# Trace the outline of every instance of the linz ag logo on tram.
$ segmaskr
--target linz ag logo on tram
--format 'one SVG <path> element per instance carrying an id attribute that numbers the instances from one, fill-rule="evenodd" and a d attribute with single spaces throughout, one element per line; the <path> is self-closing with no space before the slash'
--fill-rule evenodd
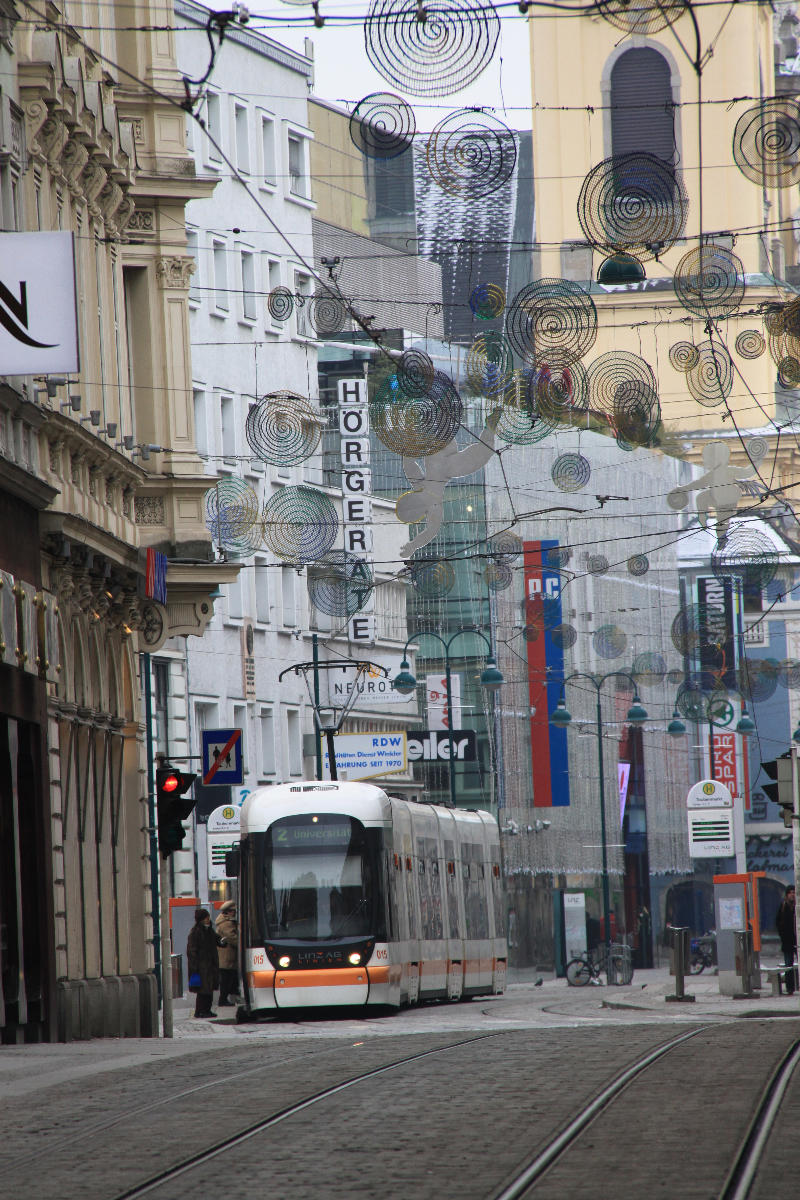
<path id="1" fill-rule="evenodd" d="M 301 967 L 313 967 L 343 965 L 344 961 L 344 951 L 331 949 L 332 950 L 299 951 L 296 956 L 297 965 Z"/>

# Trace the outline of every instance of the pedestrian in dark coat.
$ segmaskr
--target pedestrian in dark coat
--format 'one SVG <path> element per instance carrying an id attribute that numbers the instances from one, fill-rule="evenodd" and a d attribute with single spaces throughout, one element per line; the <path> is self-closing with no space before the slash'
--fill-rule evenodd
<path id="1" fill-rule="evenodd" d="M 235 901 L 229 900 L 222 904 L 215 923 L 217 933 L 224 941 L 219 950 L 220 986 L 218 1006 L 228 1006 L 236 1003 L 231 997 L 238 994 L 238 955 L 239 929 Z"/>
<path id="2" fill-rule="evenodd" d="M 198 907 L 195 911 L 195 923 L 188 936 L 187 945 L 187 962 L 189 978 L 189 990 L 196 994 L 195 1018 L 215 1017 L 216 1013 L 212 1012 L 213 993 L 219 982 L 218 944 L 222 941 L 212 927 L 210 915 L 207 909 Z"/>
<path id="3" fill-rule="evenodd" d="M 795 913 L 796 893 L 794 885 L 789 885 L 786 889 L 784 898 L 778 910 L 776 918 L 776 927 L 779 934 L 785 965 L 791 967 L 795 960 L 797 953 L 797 938 Z M 784 978 L 788 995 L 792 994 L 796 986 L 796 970 L 789 970 Z"/>

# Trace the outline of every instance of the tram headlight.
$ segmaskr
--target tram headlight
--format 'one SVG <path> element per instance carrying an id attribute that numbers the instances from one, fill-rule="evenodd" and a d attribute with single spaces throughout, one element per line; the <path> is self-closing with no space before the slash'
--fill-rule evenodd
<path id="1" fill-rule="evenodd" d="M 288 955 L 284 955 L 279 958 L 278 962 L 279 968 L 288 968 L 291 964 L 291 959 Z"/>
<path id="2" fill-rule="evenodd" d="M 354 952 L 349 955 L 349 961 L 351 965 L 356 966 L 360 965 L 362 961 L 362 956 L 359 952 Z"/>

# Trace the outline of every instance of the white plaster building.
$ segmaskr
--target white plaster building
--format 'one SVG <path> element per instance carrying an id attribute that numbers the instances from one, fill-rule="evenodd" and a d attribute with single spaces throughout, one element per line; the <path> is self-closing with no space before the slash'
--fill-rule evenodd
<path id="1" fill-rule="evenodd" d="M 322 449 L 300 466 L 276 467 L 252 459 L 244 430 L 249 406 L 269 392 L 285 388 L 318 403 L 317 346 L 306 310 L 297 309 L 285 324 L 271 319 L 267 294 L 281 284 L 295 294 L 312 295 L 317 285 L 302 262 L 313 262 L 312 225 L 313 203 L 307 98 L 313 79 L 313 61 L 242 25 L 230 25 L 210 78 L 200 113 L 206 126 L 248 185 L 244 188 L 195 121 L 188 121 L 188 140 L 198 174 L 218 179 L 212 198 L 187 207 L 187 239 L 197 263 L 190 294 L 194 408 L 199 450 L 206 458 L 209 475 L 241 477 L 257 491 L 262 506 L 279 488 L 294 484 L 322 485 L 342 516 L 338 471 L 323 471 Z M 245 787 L 232 789 L 234 804 L 256 785 L 314 776 L 313 713 L 302 677 L 277 678 L 284 668 L 312 658 L 312 633 L 318 631 L 320 659 L 356 653 L 339 631 L 340 622 L 315 611 L 309 603 L 305 570 L 284 564 L 266 548 L 245 559 L 237 582 L 225 587 L 200 652 L 190 644 L 162 652 L 166 672 L 159 743 L 172 757 L 198 755 L 202 729 L 240 727 L 244 730 Z M 397 551 L 407 535 L 387 500 L 373 501 L 374 557 L 384 584 L 376 593 L 377 642 L 358 648 L 358 657 L 381 660 L 381 650 L 393 647 L 388 663 L 396 674 L 406 633 L 404 584 L 388 582 L 400 566 Z M 190 78 L 201 78 L 208 64 L 208 42 L 196 31 L 204 27 L 209 10 L 187 0 L 177 0 L 179 68 Z M 200 832 L 195 862 L 187 852 L 173 856 L 173 895 L 205 893 L 203 837 Z M 395 728 L 394 711 L 416 716 L 414 702 L 391 706 L 382 718 L 375 708 L 354 712 L 351 728 Z M 244 662 L 251 629 L 255 677 L 245 681 Z M 253 200 L 254 194 L 293 245 L 296 255 Z M 196 811 L 201 818 L 216 797 L 201 794 Z M 333 431 L 325 439 L 326 447 L 338 437 Z M 218 789 L 220 805 L 227 795 Z"/>

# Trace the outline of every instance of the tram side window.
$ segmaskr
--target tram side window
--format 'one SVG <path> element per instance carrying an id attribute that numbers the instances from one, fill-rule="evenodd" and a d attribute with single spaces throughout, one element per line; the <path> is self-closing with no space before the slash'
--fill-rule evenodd
<path id="1" fill-rule="evenodd" d="M 466 937 L 473 939 L 483 939 L 488 937 L 488 907 L 484 871 L 482 847 L 478 844 L 464 843 L 462 847 L 462 861 L 464 880 L 464 892 L 466 923 Z"/>
<path id="2" fill-rule="evenodd" d="M 419 886 L 421 938 L 440 940 L 443 936 L 441 887 L 436 855 L 438 848 L 435 838 L 418 837 L 417 842 L 417 851 L 419 858 Z"/>
<path id="3" fill-rule="evenodd" d="M 384 854 L 384 875 L 387 885 L 386 903 L 389 940 L 396 940 L 398 936 L 398 921 L 397 904 L 395 858 L 391 850 L 387 849 Z"/>
<path id="4" fill-rule="evenodd" d="M 411 858 L 407 856 L 404 864 L 405 868 L 404 873 L 406 900 L 408 912 L 408 918 L 409 938 L 414 939 L 418 938 L 416 911 L 414 900 L 414 877 L 413 862 Z"/>
<path id="5" fill-rule="evenodd" d="M 241 841 L 240 854 L 240 881 L 243 877 L 246 882 L 246 892 L 244 898 L 244 904 L 247 917 L 248 945 L 252 946 L 263 945 L 263 940 L 259 943 L 258 939 L 261 937 L 262 919 L 259 908 L 260 902 L 260 872 L 256 864 L 255 847 L 250 837 L 246 837 Z"/>
<path id="6" fill-rule="evenodd" d="M 506 936 L 506 907 L 502 873 L 499 863 L 493 862 L 491 866 L 494 915 L 494 936 L 500 938 Z"/>
<path id="7" fill-rule="evenodd" d="M 457 939 L 462 936 L 459 923 L 458 886 L 456 871 L 455 852 L 454 842 L 445 840 L 444 844 L 445 866 L 445 873 L 448 913 L 448 925 L 450 938 Z"/>

